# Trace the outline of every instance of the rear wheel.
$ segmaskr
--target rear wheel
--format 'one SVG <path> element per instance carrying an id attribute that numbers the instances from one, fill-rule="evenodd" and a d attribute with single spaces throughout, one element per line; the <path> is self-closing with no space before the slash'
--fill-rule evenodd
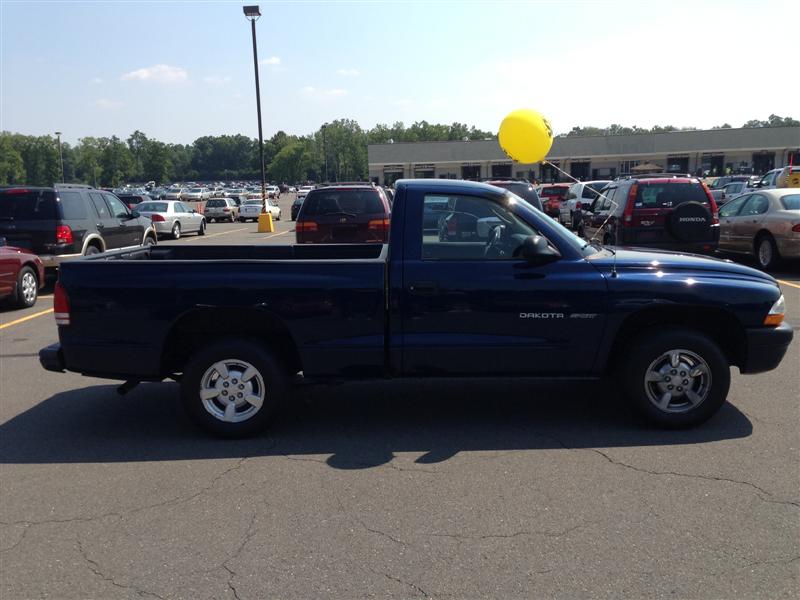
<path id="1" fill-rule="evenodd" d="M 684 329 L 649 330 L 641 335 L 628 346 L 631 352 L 627 353 L 619 372 L 620 384 L 633 411 L 647 422 L 658 427 L 669 429 L 687 428 L 703 423 L 717 412 L 726 399 L 730 382 L 730 367 L 723 353 L 717 344 L 704 334 Z"/>
<path id="2" fill-rule="evenodd" d="M 757 237 L 754 246 L 756 259 L 759 266 L 762 270 L 768 270 L 774 267 L 779 260 L 779 253 L 773 237 L 767 233 L 763 233 Z"/>
<path id="3" fill-rule="evenodd" d="M 101 249 L 97 246 L 93 244 L 89 244 L 91 245 L 87 246 L 86 250 L 84 254 L 86 256 L 95 255 L 101 253 Z"/>
<path id="4" fill-rule="evenodd" d="M 156 239 L 153 235 L 149 235 L 144 238 L 143 245 L 146 246 L 153 246 L 157 244 Z"/>
<path id="5" fill-rule="evenodd" d="M 213 344 L 201 350 L 190 359 L 181 380 L 181 397 L 186 412 L 197 424 L 209 432 L 223 437 L 236 438 L 251 436 L 265 429 L 288 392 L 285 372 L 280 362 L 265 348 L 253 340 L 245 338 L 231 338 Z"/>
<path id="6" fill-rule="evenodd" d="M 176 240 L 180 239 L 181 235 L 181 228 L 180 223 L 176 222 L 173 226 L 171 233 L 172 238 Z"/>
<path id="7" fill-rule="evenodd" d="M 35 304 L 38 296 L 38 279 L 34 270 L 30 266 L 25 266 L 19 272 L 17 281 L 16 306 L 22 308 L 29 308 Z"/>

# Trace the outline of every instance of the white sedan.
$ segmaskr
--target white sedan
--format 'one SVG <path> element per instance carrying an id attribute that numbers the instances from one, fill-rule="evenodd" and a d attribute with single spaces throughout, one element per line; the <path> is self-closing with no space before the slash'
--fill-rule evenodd
<path id="1" fill-rule="evenodd" d="M 250 198 L 246 199 L 240 206 L 239 219 L 241 222 L 245 222 L 249 220 L 257 221 L 262 211 L 262 202 L 259 194 L 259 197 L 254 199 Z"/>

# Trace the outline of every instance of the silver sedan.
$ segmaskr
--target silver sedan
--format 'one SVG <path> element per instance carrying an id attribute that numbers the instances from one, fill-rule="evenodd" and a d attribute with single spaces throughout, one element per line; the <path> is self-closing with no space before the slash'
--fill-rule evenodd
<path id="1" fill-rule="evenodd" d="M 719 251 L 723 251 L 753 255 L 761 269 L 770 269 L 782 258 L 800 258 L 800 188 L 780 188 L 776 189 L 759 190 L 744 194 L 725 204 L 719 211 L 720 227 Z"/>
<path id="2" fill-rule="evenodd" d="M 206 223 L 205 217 L 194 209 L 189 208 L 179 201 L 158 201 L 144 202 L 135 207 L 138 213 L 151 219 L 154 229 L 158 235 L 169 235 L 174 239 L 179 239 L 183 233 L 195 232 L 199 235 L 205 235 Z"/>

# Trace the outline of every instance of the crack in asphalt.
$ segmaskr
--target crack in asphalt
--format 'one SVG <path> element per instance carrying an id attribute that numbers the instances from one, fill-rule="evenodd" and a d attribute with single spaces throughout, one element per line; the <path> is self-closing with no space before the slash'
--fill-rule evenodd
<path id="1" fill-rule="evenodd" d="M 22 533 L 18 540 L 12 545 L 10 547 L 6 548 L 0 550 L 0 554 L 11 551 L 15 548 L 20 545 L 27 535 L 27 534 L 30 529 L 31 525 L 26 523 L 27 524 L 23 524 L 24 528 Z"/>
<path id="2" fill-rule="evenodd" d="M 239 469 L 249 457 L 242 457 L 234 464 L 213 477 L 210 482 L 197 491 L 188 495 L 182 495 L 166 500 L 118 512 L 111 512 L 85 517 L 80 516 L 67 518 L 55 518 L 36 521 L 22 520 L 6 522 L 0 520 L 0 525 L 10 526 L 17 525 L 26 525 L 28 529 L 31 527 L 49 524 L 87 523 L 113 517 L 120 518 L 156 508 L 179 505 L 190 501 L 204 494 L 214 487 L 218 481 L 230 473 Z"/>
<path id="3" fill-rule="evenodd" d="M 334 496 L 339 506 L 342 513 L 350 517 L 354 520 L 365 530 L 371 533 L 379 535 L 388 539 L 395 543 L 404 547 L 411 545 L 383 531 L 369 527 L 363 521 L 357 514 L 349 512 L 346 508 L 340 497 Z"/>
<path id="4" fill-rule="evenodd" d="M 658 471 L 632 465 L 612 457 L 607 453 L 595 448 L 577 448 L 569 446 L 559 439 L 550 435 L 545 434 L 535 431 L 535 435 L 554 441 L 564 449 L 572 451 L 592 452 L 602 457 L 611 464 L 642 473 L 654 476 L 671 476 L 730 483 L 749 487 L 761 493 L 754 493 L 762 502 L 800 507 L 800 502 L 791 500 L 780 500 L 774 499 L 774 494 L 763 488 L 753 483 L 748 481 L 708 475 L 684 473 L 673 471 Z M 770 498 L 764 498 L 761 494 L 764 494 Z"/>
<path id="5" fill-rule="evenodd" d="M 243 538 L 237 549 L 224 560 L 220 566 L 223 569 L 227 572 L 229 576 L 227 582 L 228 587 L 232 592 L 237 600 L 242 600 L 233 582 L 238 575 L 234 569 L 229 564 L 240 556 L 246 546 L 254 536 L 256 532 L 254 528 L 257 513 L 253 512 Z"/>
<path id="6" fill-rule="evenodd" d="M 557 531 L 550 531 L 546 530 L 540 531 L 519 531 L 508 534 L 495 534 L 475 535 L 463 534 L 441 533 L 432 533 L 427 535 L 433 537 L 440 537 L 453 538 L 460 541 L 469 540 L 500 539 L 508 539 L 523 536 L 541 536 L 555 538 L 561 537 L 571 532 L 589 525 L 586 523 L 582 523 L 563 530 Z"/>
<path id="7" fill-rule="evenodd" d="M 376 570 L 371 567 L 367 566 L 367 569 L 374 574 L 382 576 L 390 580 L 401 584 L 407 586 L 411 588 L 426 598 L 432 598 L 432 596 L 422 588 L 415 584 L 401 579 L 384 572 Z"/>
<path id="8" fill-rule="evenodd" d="M 86 563 L 87 568 L 95 575 L 99 577 L 103 580 L 112 584 L 112 585 L 121 589 L 132 590 L 140 597 L 150 597 L 157 598 L 161 600 L 165 600 L 163 597 L 153 592 L 139 588 L 133 585 L 127 585 L 117 582 L 114 578 L 103 573 L 99 564 L 94 560 L 89 557 L 83 546 L 81 539 L 77 537 L 77 546 L 80 554 Z"/>

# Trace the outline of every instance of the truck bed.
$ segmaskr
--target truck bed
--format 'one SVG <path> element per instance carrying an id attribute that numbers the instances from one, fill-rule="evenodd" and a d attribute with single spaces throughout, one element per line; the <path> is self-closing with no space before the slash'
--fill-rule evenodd
<path id="1" fill-rule="evenodd" d="M 176 371 L 172 365 L 195 346 L 243 327 L 255 337 L 280 338 L 298 349 L 297 363 L 307 375 L 342 375 L 344 369 L 379 374 L 384 368 L 386 311 L 387 245 L 349 245 L 243 246 L 165 246 L 104 253 L 63 264 L 59 280 L 69 298 L 72 324 L 60 331 L 68 369 L 85 373 L 112 373 L 119 378 L 159 379 Z"/>

